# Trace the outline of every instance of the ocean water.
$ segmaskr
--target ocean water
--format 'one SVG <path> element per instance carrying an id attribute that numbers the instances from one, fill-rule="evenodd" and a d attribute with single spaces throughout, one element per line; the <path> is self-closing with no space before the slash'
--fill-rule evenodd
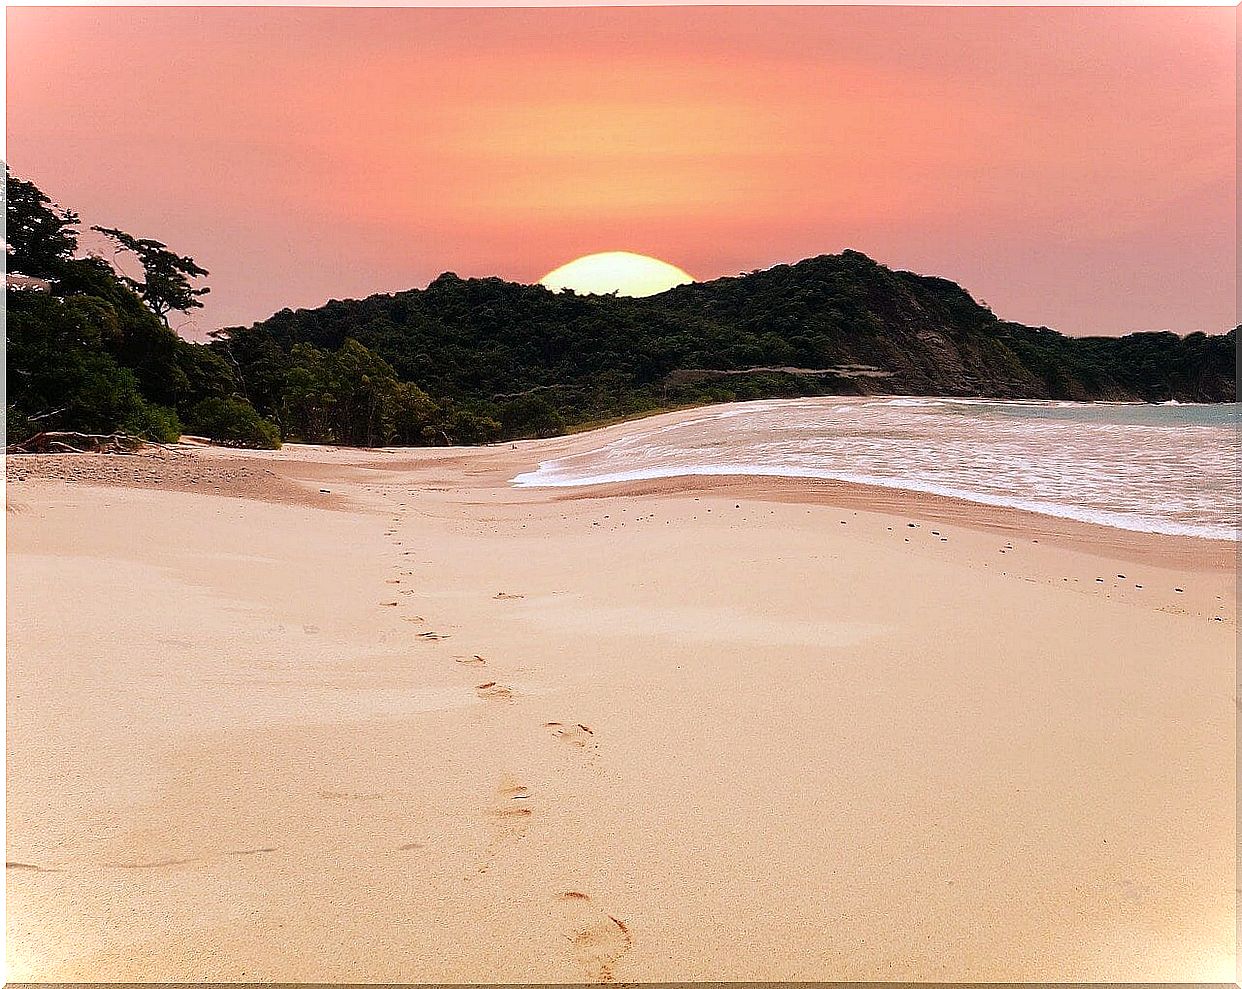
<path id="1" fill-rule="evenodd" d="M 1159 405 L 913 398 L 826 398 L 753 402 L 710 410 L 677 423 L 651 426 L 576 455 L 541 463 L 537 469 L 513 479 L 518 486 L 573 486 L 686 475 L 747 475 L 828 478 L 934 493 L 1134 530 L 1232 540 L 1238 539 L 1238 405 Z"/>

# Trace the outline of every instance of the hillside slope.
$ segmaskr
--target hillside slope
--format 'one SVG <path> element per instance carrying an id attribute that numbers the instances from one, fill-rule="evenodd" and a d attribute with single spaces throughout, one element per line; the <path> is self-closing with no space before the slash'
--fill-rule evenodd
<path id="1" fill-rule="evenodd" d="M 1236 329 L 1224 335 L 1141 333 L 1118 338 L 1076 338 L 999 319 L 954 282 L 890 269 L 857 252 L 848 251 L 734 277 L 686 285 L 646 299 L 574 295 L 492 278 L 466 280 L 446 272 L 424 289 L 331 303 L 313 310 L 284 310 L 255 326 L 224 331 L 216 345 L 238 370 L 255 405 L 287 427 L 281 383 L 309 353 L 338 351 L 351 339 L 383 359 L 402 381 L 412 382 L 486 433 L 501 437 L 551 434 L 578 423 L 684 403 L 802 395 L 891 393 L 1088 400 L 1235 401 Z"/>

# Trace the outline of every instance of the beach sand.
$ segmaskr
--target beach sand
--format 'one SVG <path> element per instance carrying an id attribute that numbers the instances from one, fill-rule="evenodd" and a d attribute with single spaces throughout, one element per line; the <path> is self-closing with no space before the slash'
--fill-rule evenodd
<path id="1" fill-rule="evenodd" d="M 487 449 L 366 451 L 290 446 L 276 453 L 184 448 L 133 457 L 8 458 L 7 964 L 10 980 L 553 982 L 722 980 L 1117 981 L 1232 980 L 1234 945 L 1235 554 L 1232 544 L 1130 533 L 928 496 L 824 482 L 697 478 L 578 489 L 513 489 L 507 480 L 539 461 L 597 443 L 589 434 Z"/>

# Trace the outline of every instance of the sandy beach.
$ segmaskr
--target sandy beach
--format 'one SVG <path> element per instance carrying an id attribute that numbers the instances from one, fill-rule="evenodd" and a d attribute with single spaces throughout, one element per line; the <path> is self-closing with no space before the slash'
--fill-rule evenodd
<path id="1" fill-rule="evenodd" d="M 583 434 L 504 447 L 360 451 L 289 445 L 274 454 L 187 446 L 140 456 L 8 457 L 7 944 L 9 979 L 73 981 L 574 982 L 714 980 L 1127 981 L 1232 980 L 1234 949 L 1235 545 L 1139 534 L 929 496 L 828 482 L 692 477 L 574 489 L 514 489 L 515 474 L 599 440 Z"/>

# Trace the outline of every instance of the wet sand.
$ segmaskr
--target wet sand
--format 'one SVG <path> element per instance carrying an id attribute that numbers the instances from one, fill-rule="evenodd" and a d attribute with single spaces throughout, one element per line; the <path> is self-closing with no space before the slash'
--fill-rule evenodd
<path id="1" fill-rule="evenodd" d="M 272 454 L 187 447 L 140 457 L 8 458 L 8 958 L 10 979 L 536 982 L 719 980 L 1162 981 L 1231 978 L 1234 943 L 1234 547 L 1208 541 L 1136 534 L 921 495 L 820 482 L 696 478 L 579 489 L 512 489 L 509 477 L 597 439 L 584 435 L 477 450 L 353 451 L 291 446 Z"/>

